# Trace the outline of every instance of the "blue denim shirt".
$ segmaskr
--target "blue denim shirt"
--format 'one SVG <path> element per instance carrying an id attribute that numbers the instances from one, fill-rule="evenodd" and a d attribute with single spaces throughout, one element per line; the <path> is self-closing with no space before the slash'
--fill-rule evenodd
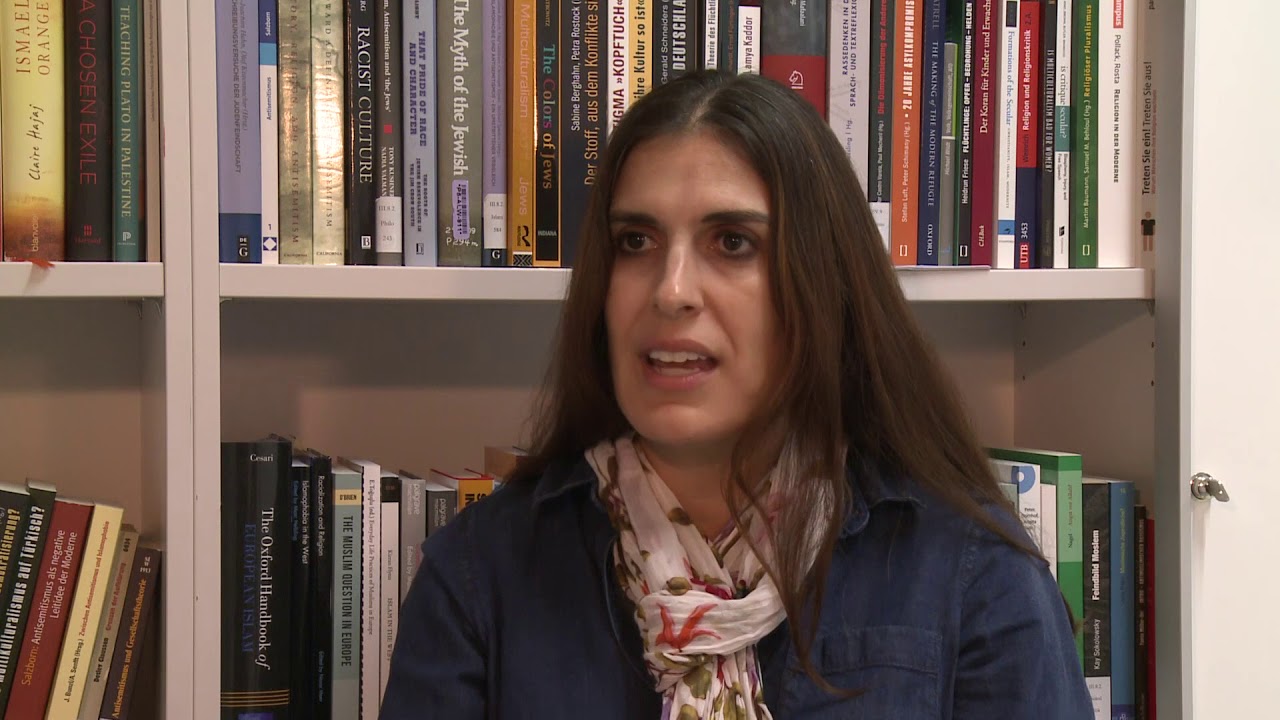
<path id="1" fill-rule="evenodd" d="M 758 644 L 766 701 L 775 719 L 908 720 L 1091 720 L 1094 716 L 1064 602 L 1047 567 L 999 540 L 975 522 L 905 483 L 862 476 L 832 561 L 812 657 L 828 683 L 864 691 L 851 699 L 831 695 L 802 672 L 784 624 Z M 616 535 L 597 498 L 595 473 L 584 462 L 551 468 L 536 482 L 509 486 L 469 508 L 424 543 L 424 559 L 404 602 L 380 718 L 386 720 L 556 719 L 579 718 L 658 720 L 661 700 L 643 666 L 640 636 L 612 574 L 610 558 Z M 1004 527 L 1021 534 L 1022 526 L 1007 513 L 992 511 Z"/>

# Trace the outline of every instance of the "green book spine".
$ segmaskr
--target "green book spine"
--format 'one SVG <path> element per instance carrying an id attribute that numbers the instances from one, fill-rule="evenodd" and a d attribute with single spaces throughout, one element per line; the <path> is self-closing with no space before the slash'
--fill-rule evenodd
<path id="1" fill-rule="evenodd" d="M 1096 268 L 1098 264 L 1097 246 L 1098 166 L 1097 68 L 1099 59 L 1097 37 L 1098 0 L 1075 0 L 1073 8 L 1073 36 L 1071 131 L 1074 143 L 1070 171 L 1070 195 L 1072 199 L 1070 217 L 1070 266 L 1074 268 Z"/>
<path id="2" fill-rule="evenodd" d="M 114 69 L 113 96 L 113 130 L 115 142 L 113 149 L 113 259 L 118 262 L 141 262 L 144 243 L 142 236 L 142 169 L 145 165 L 143 156 L 144 120 L 141 56 L 142 25 L 138 0 L 112 0 L 112 11 L 116 22 L 112 54 Z"/>
<path id="3" fill-rule="evenodd" d="M 1034 449 L 991 448 L 988 453 L 993 458 L 1037 464 L 1041 467 L 1041 483 L 1057 487 L 1057 518 L 1058 584 L 1076 621 L 1083 620 L 1084 601 L 1083 528 L 1082 516 L 1083 506 L 1081 493 L 1083 476 L 1081 455 L 1076 454 Z M 1079 659 L 1084 662 L 1084 648 L 1083 635 L 1077 632 L 1075 637 Z"/>
<path id="4" fill-rule="evenodd" d="M 360 718 L 362 569 L 362 474 L 345 467 L 339 467 L 336 463 L 333 469 L 334 503 L 333 561 L 332 690 L 332 718 Z"/>

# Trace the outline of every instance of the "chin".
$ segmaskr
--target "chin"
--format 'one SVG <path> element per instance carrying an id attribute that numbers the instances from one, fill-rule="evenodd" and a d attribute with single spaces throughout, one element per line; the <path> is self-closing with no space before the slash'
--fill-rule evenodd
<path id="1" fill-rule="evenodd" d="M 701 408 L 685 406 L 668 406 L 656 408 L 647 408 L 634 413 L 623 410 L 637 434 L 651 444 L 674 450 L 680 449 L 689 450 L 722 448 L 732 442 L 736 435 L 731 425 L 720 418 L 708 417 L 708 413 Z"/>

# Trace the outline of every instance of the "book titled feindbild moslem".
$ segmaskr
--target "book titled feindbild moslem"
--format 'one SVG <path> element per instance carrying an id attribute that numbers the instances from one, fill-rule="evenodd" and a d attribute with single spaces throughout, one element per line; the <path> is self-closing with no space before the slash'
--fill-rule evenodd
<path id="1" fill-rule="evenodd" d="M 258 720 L 275 720 L 288 717 L 290 708 L 291 648 L 288 617 L 291 586 L 290 481 L 293 448 L 288 440 L 229 441 L 221 444 L 221 718 L 230 720 L 251 716 Z"/>

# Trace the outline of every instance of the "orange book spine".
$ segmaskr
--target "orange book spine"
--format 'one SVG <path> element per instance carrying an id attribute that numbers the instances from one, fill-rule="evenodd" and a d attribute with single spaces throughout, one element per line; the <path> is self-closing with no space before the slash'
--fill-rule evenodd
<path id="1" fill-rule="evenodd" d="M 535 228 L 535 157 L 537 141 L 537 101 L 535 92 L 537 59 L 537 0 L 508 0 L 508 85 L 510 116 L 508 126 L 508 214 L 507 237 L 508 263 L 513 266 L 528 267 L 533 266 L 533 243 Z"/>
<path id="2" fill-rule="evenodd" d="M 920 85 L 923 75 L 920 71 L 922 52 L 921 38 L 922 0 L 898 0 L 896 7 L 894 58 L 894 97 L 896 102 L 894 110 L 892 151 L 893 175 L 891 203 L 891 252 L 894 265 L 917 265 L 920 112 L 920 102 L 923 96 Z"/>

